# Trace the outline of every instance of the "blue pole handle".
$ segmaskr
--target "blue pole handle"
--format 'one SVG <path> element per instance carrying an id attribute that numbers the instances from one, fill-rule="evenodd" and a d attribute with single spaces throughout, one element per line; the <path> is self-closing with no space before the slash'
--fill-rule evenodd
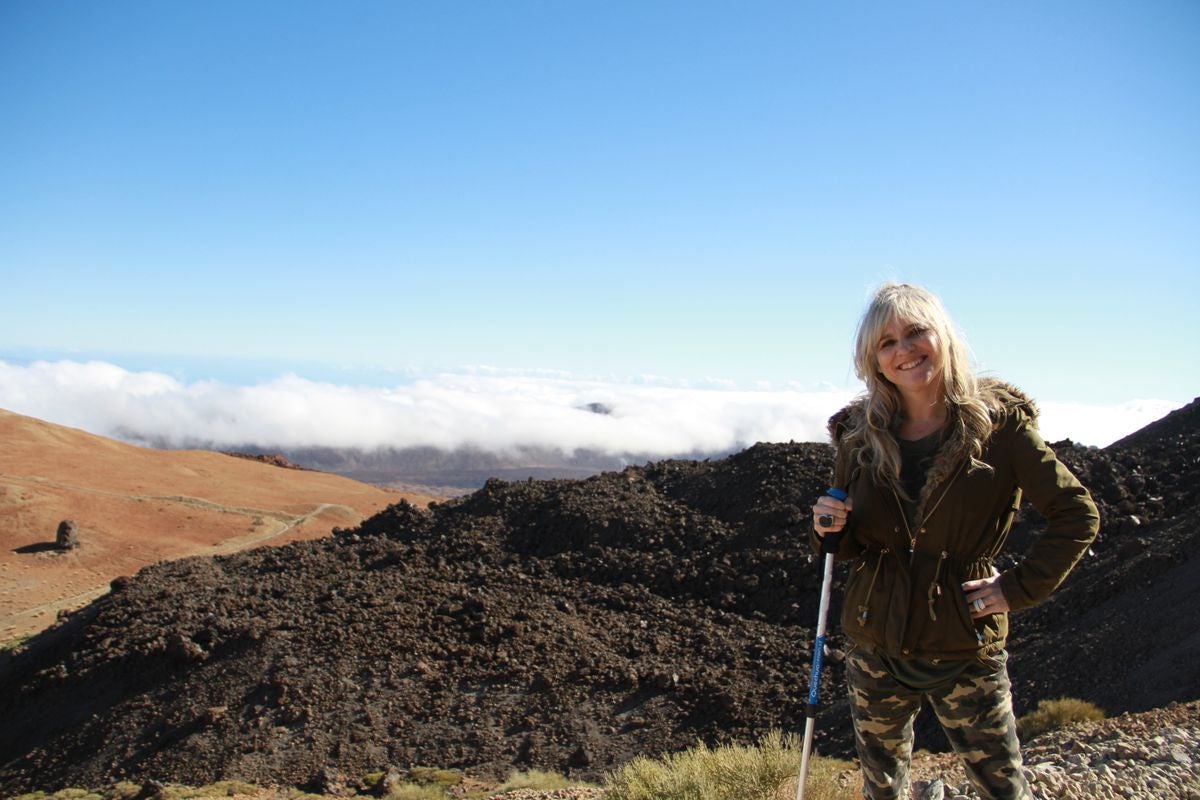
<path id="1" fill-rule="evenodd" d="M 827 534 L 822 539 L 820 551 L 823 554 L 829 554 L 837 551 L 841 536 L 841 531 Z M 837 487 L 830 487 L 826 492 L 827 495 L 841 501 L 845 501 L 849 496 L 847 492 Z"/>

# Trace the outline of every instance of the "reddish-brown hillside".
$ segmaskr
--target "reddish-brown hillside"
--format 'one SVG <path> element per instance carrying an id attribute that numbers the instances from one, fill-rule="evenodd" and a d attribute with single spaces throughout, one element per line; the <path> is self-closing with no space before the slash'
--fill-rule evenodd
<path id="1" fill-rule="evenodd" d="M 150 563 L 189 555 L 227 553 L 261 543 L 277 544 L 327 535 L 333 527 L 351 527 L 403 497 L 421 506 L 430 498 L 398 493 L 326 473 L 295 470 L 207 451 L 167 451 L 142 448 L 0 410 L 0 607 L 0 642 L 40 630 L 53 623 L 59 610 L 80 607 L 106 591 L 113 577 L 132 574 Z M 69 552 L 53 548 L 57 527 L 64 518 L 74 520 L 80 528 L 81 547 Z"/>

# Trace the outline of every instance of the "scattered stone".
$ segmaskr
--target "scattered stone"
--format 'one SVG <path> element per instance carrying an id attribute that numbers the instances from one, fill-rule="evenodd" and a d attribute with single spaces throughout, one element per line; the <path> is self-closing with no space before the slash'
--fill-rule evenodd
<path id="1" fill-rule="evenodd" d="M 213 725 L 225 717 L 228 710 L 227 706 L 211 706 L 206 709 L 202 718 L 203 722 L 207 725 Z"/>
<path id="2" fill-rule="evenodd" d="M 921 787 L 919 797 L 923 800 L 944 800 L 945 796 L 945 785 L 941 779 L 934 779 Z"/>
<path id="3" fill-rule="evenodd" d="M 593 757 L 586 745 L 580 744 L 568 759 L 569 766 L 576 768 L 585 768 L 589 766 L 593 763 Z"/>
<path id="4" fill-rule="evenodd" d="M 678 674 L 671 672 L 661 672 L 655 675 L 652 682 L 655 688 L 662 690 L 668 690 L 676 688 L 679 683 L 679 678 Z"/>
<path id="5" fill-rule="evenodd" d="M 191 639 L 179 633 L 174 633 L 167 644 L 167 652 L 175 659 L 182 662 L 197 662 L 205 660 L 208 656 L 204 648 Z"/>
<path id="6" fill-rule="evenodd" d="M 157 780 L 149 779 L 142 783 L 139 793 L 137 795 L 136 800 L 156 800 L 163 797 L 167 788 L 165 784 Z"/>
<path id="7" fill-rule="evenodd" d="M 311 784 L 311 788 L 322 794 L 338 797 L 348 797 L 355 794 L 356 790 L 343 772 L 333 767 L 325 766 L 320 769 L 316 777 Z"/>
<path id="8" fill-rule="evenodd" d="M 372 792 L 375 796 L 382 797 L 389 797 L 399 793 L 400 788 L 404 781 L 404 777 L 396 767 L 392 766 L 388 766 L 384 773 L 374 787 Z"/>

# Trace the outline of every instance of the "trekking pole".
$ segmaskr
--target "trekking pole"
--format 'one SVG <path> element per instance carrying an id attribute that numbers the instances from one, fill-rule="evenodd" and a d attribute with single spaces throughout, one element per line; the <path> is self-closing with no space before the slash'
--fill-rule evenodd
<path id="1" fill-rule="evenodd" d="M 830 602 L 832 576 L 835 557 L 841 535 L 841 531 L 835 533 L 831 532 L 824 535 L 820 551 L 823 556 L 823 574 L 809 691 L 806 712 L 806 719 L 801 762 L 796 795 L 797 800 L 804 800 L 805 788 L 819 697 L 819 685 L 824 659 L 826 624 Z M 839 488 L 829 488 L 827 495 L 842 501 L 847 500 L 848 494 Z M 823 519 L 819 519 L 824 528 L 827 524 Z"/>

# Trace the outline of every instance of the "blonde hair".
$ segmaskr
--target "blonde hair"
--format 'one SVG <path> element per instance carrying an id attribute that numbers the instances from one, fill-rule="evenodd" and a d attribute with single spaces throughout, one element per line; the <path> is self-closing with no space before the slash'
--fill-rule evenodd
<path id="1" fill-rule="evenodd" d="M 857 375 L 867 385 L 863 415 L 850 423 L 842 438 L 842 444 L 857 450 L 857 465 L 872 473 L 877 484 L 893 486 L 901 496 L 907 496 L 899 480 L 901 457 L 893 431 L 903 414 L 899 391 L 879 370 L 877 352 L 884 330 L 894 318 L 926 327 L 936 334 L 942 368 L 940 379 L 948 416 L 942 446 L 969 458 L 971 468 L 991 468 L 978 459 L 993 429 L 993 412 L 1001 412 L 1001 406 L 990 393 L 981 392 L 980 383 L 970 364 L 965 340 L 957 331 L 939 299 L 926 289 L 915 285 L 889 282 L 879 287 L 860 321 L 855 342 L 854 362 Z"/>

